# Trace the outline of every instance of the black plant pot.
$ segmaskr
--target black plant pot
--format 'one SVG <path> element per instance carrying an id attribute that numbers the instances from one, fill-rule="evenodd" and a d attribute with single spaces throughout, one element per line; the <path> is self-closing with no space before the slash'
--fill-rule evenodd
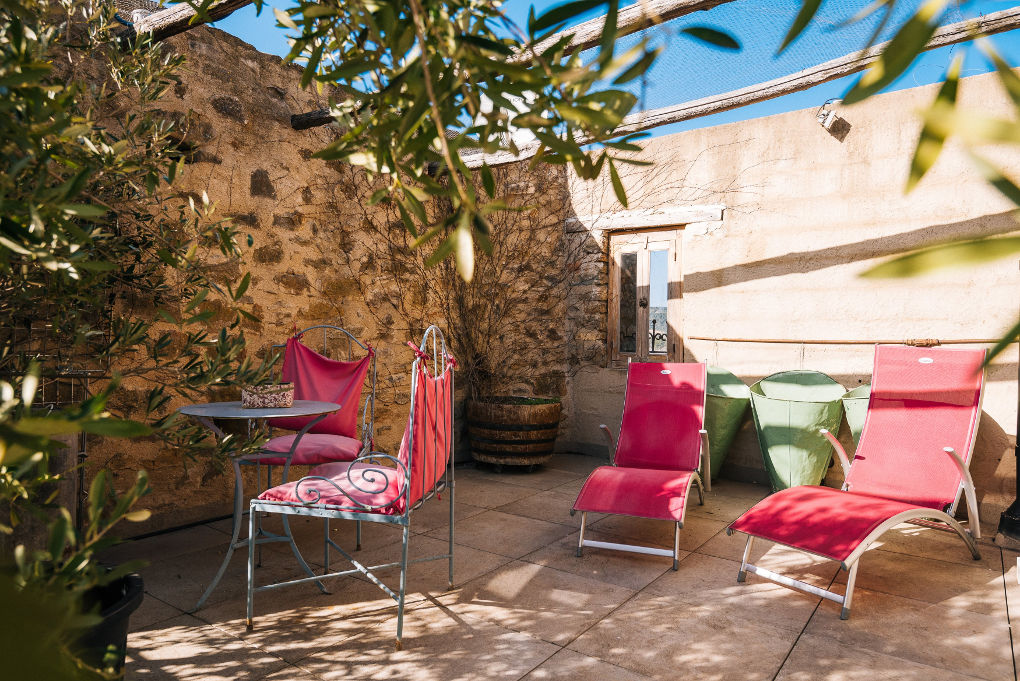
<path id="1" fill-rule="evenodd" d="M 74 646 L 75 651 L 82 661 L 93 667 L 101 668 L 108 649 L 112 646 L 117 653 L 116 672 L 122 671 L 126 654 L 127 636 L 130 616 L 141 604 L 144 594 L 142 577 L 136 573 L 132 573 L 101 587 L 96 587 L 86 593 L 83 603 L 87 612 L 98 606 L 102 622 L 79 637 Z"/>

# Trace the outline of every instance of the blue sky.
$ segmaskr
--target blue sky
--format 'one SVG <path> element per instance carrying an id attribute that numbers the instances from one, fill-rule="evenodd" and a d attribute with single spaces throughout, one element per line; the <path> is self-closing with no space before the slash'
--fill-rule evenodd
<path id="1" fill-rule="evenodd" d="M 655 108 L 733 90 L 795 72 L 860 48 L 874 26 L 874 20 L 840 28 L 837 22 L 869 4 L 869 0 L 826 0 L 820 10 L 818 22 L 781 56 L 775 53 L 800 4 L 800 0 L 739 0 L 671 22 L 651 37 L 652 41 L 667 48 L 644 81 L 632 83 L 632 90 L 640 96 L 641 108 Z M 818 106 L 827 99 L 841 96 L 855 80 L 855 75 L 776 99 L 722 113 L 656 129 L 653 136 Z M 269 0 L 258 17 L 251 5 L 214 24 L 268 53 L 284 56 L 288 50 L 284 29 L 277 28 L 271 7 L 288 7 L 287 0 Z M 983 73 L 991 68 L 979 53 L 965 44 L 924 53 L 890 89 L 903 89 L 939 81 L 954 54 L 965 52 L 964 75 Z M 704 24 L 728 30 L 740 40 L 744 49 L 734 54 L 696 43 L 677 33 L 675 29 L 694 24 Z M 1014 2 L 975 0 L 952 7 L 950 22 L 1011 7 Z M 535 5 L 537 12 L 558 3 L 551 0 L 510 0 L 504 5 L 508 15 L 523 26 L 530 6 Z M 1020 65 L 1020 30 L 991 38 L 1010 64 Z M 898 0 L 896 18 L 908 16 L 921 0 Z M 620 41 L 622 48 L 637 38 L 631 36 Z"/>

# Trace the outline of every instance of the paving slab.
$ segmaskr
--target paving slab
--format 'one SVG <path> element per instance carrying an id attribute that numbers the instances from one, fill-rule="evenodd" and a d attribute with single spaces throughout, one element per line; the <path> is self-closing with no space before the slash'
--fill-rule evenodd
<path id="1" fill-rule="evenodd" d="M 395 648 L 395 618 L 361 631 L 340 645 L 300 660 L 298 666 L 325 681 L 352 681 L 386 679 L 412 679 L 416 681 L 476 681 L 480 679 L 495 679 L 513 681 L 522 677 L 558 651 L 557 646 L 470 616 L 459 615 L 439 606 L 422 606 L 410 610 L 405 614 L 403 647 L 400 651 Z"/>
<path id="2" fill-rule="evenodd" d="M 633 590 L 531 563 L 516 561 L 464 584 L 457 592 L 440 596 L 438 601 L 455 613 L 471 615 L 552 643 L 564 645 L 637 593 Z"/>
<path id="3" fill-rule="evenodd" d="M 471 517 L 455 527 L 455 543 L 513 558 L 518 558 L 562 537 L 572 532 L 572 528 L 565 525 L 490 510 Z M 426 535 L 438 539 L 443 538 L 439 529 Z"/>

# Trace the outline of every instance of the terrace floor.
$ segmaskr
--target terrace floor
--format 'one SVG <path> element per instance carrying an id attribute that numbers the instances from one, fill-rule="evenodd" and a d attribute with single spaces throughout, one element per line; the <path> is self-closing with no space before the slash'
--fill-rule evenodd
<path id="1" fill-rule="evenodd" d="M 766 493 L 763 487 L 720 481 L 702 506 L 692 505 L 681 537 L 682 559 L 676 573 L 665 558 L 587 549 L 582 559 L 574 556 L 579 521 L 567 514 L 586 474 L 601 462 L 586 456 L 561 455 L 534 473 L 498 473 L 457 468 L 455 590 L 446 591 L 446 561 L 423 563 L 409 568 L 403 651 L 394 650 L 396 608 L 388 597 L 366 580 L 350 577 L 333 580 L 331 595 L 307 584 L 256 594 L 256 629 L 244 631 L 244 552 L 237 553 L 225 578 L 204 609 L 185 615 L 214 573 L 228 540 L 229 521 L 220 521 L 120 545 L 116 558 L 141 557 L 151 562 L 143 571 L 148 595 L 132 619 L 127 679 L 247 679 L 254 680 L 411 679 L 423 681 L 465 679 L 625 681 L 686 678 L 730 681 L 844 679 L 951 680 L 1016 678 L 1010 622 L 1020 603 L 1016 555 L 983 540 L 981 562 L 973 560 L 957 537 L 907 524 L 887 534 L 881 546 L 863 557 L 850 620 L 840 622 L 838 605 L 750 577 L 747 585 L 735 582 L 744 540 L 724 534 L 725 526 Z M 822 586 L 846 581 L 835 565 L 775 547 L 761 548 L 755 562 Z M 671 524 L 618 517 L 593 517 L 589 536 L 615 542 L 625 538 L 666 547 L 673 545 Z M 448 504 L 433 500 L 412 517 L 411 558 L 443 552 Z M 361 561 L 386 562 L 399 558 L 399 532 L 391 527 L 366 524 Z M 285 545 L 270 545 L 256 574 L 257 584 L 299 575 L 294 559 Z M 321 561 L 321 521 L 298 520 L 294 530 L 306 559 Z M 353 523 L 334 523 L 333 536 L 353 546 Z"/>

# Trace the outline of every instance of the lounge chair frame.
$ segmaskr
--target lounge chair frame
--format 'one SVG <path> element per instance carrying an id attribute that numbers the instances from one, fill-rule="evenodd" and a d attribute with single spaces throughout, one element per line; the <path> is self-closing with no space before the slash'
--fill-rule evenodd
<path id="1" fill-rule="evenodd" d="M 846 587 L 842 594 L 794 579 L 750 563 L 750 556 L 756 536 L 748 535 L 737 579 L 738 583 L 745 583 L 748 572 L 778 584 L 835 602 L 841 606 L 840 619 L 845 620 L 849 618 L 859 562 L 861 557 L 875 541 L 895 526 L 905 523 L 909 523 L 957 534 L 965 543 L 974 560 L 980 560 L 981 556 L 976 541 L 981 538 L 979 512 L 975 487 L 969 469 L 970 456 L 965 460 L 951 447 L 943 447 L 943 453 L 951 459 L 961 475 L 961 482 L 954 501 L 944 510 L 925 508 L 915 508 L 892 516 L 875 527 L 843 561 L 839 561 L 840 569 L 848 571 Z M 852 464 L 843 446 L 833 434 L 826 429 L 820 429 L 819 433 L 828 439 L 839 459 L 845 478 L 849 475 Z M 966 528 L 954 517 L 961 495 L 965 495 L 968 511 L 968 522 Z M 968 454 L 972 454 L 976 441 L 978 427 L 972 429 L 968 450 Z M 828 560 L 833 559 L 796 546 L 783 544 L 799 551 Z M 978 393 L 977 414 L 982 413 L 984 389 Z M 849 489 L 845 481 L 840 489 L 845 492 Z M 733 530 L 727 527 L 727 535 L 732 535 Z"/>
<path id="2" fill-rule="evenodd" d="M 597 548 L 668 557 L 672 558 L 672 570 L 677 571 L 679 567 L 679 545 L 680 531 L 683 527 L 683 521 L 674 522 L 674 540 L 672 550 L 648 546 L 599 541 L 585 538 L 585 532 L 587 521 L 587 511 L 582 511 L 576 557 L 582 557 L 584 547 Z M 698 471 L 694 472 L 689 481 L 686 494 L 689 494 L 691 484 L 696 485 L 699 496 L 699 505 L 704 505 L 705 493 L 711 490 L 711 469 L 710 448 L 707 430 L 703 428 L 699 430 L 701 444 L 700 461 L 701 465 Z M 616 467 L 616 444 L 609 426 L 600 423 L 599 428 L 606 439 L 609 452 L 610 465 Z M 702 415 L 706 407 L 707 386 L 702 398 Z M 629 384 L 625 389 L 624 404 L 626 409 L 626 393 L 629 388 Z M 569 515 L 573 515 L 577 512 L 572 509 Z M 629 357 L 628 362 L 628 372 L 631 362 Z"/>

